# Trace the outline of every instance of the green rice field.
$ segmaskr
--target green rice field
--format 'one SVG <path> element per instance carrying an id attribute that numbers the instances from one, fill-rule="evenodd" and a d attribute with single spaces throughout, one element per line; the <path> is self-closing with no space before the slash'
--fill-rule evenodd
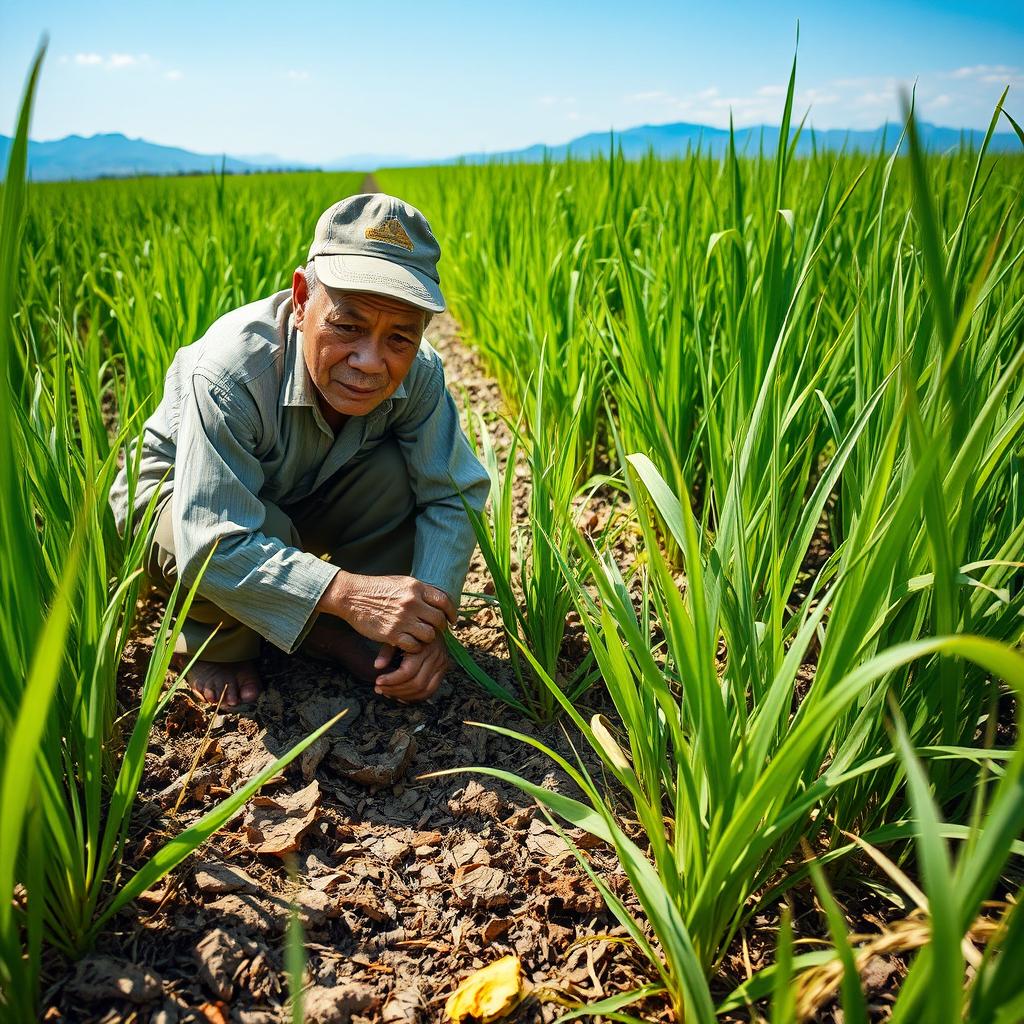
<path id="1" fill-rule="evenodd" d="M 792 154 L 788 106 L 780 150 L 681 157 L 378 169 L 375 184 L 423 210 L 442 245 L 441 278 L 455 324 L 502 398 L 489 406 L 452 386 L 493 487 L 488 509 L 475 520 L 487 590 L 467 597 L 464 619 L 485 608 L 501 641 L 484 659 L 460 628 L 448 638 L 459 688 L 490 710 L 481 727 L 524 750 L 519 765 L 466 755 L 417 786 L 498 782 L 540 806 L 569 853 L 558 863 L 592 887 L 630 972 L 619 988 L 589 998 L 546 1000 L 542 986 L 509 1013 L 512 1019 L 859 1021 L 1014 1023 L 1024 1019 L 1024 746 L 1019 732 L 1024 670 L 1024 155 L 922 151 L 911 118 L 888 152 Z M 0 354 L 6 399 L 0 404 L 0 1017 L 33 1021 L 83 956 L 139 926 L 139 896 L 182 875 L 265 782 L 279 777 L 332 723 L 304 736 L 243 785 L 209 798 L 181 828 L 165 813 L 150 843 L 137 826 L 151 747 L 181 689 L 168 672 L 177 619 L 148 601 L 143 569 L 148 516 L 135 542 L 118 537 L 106 498 L 128 442 L 158 403 L 168 362 L 224 312 L 289 285 L 321 209 L 363 187 L 363 175 L 319 173 L 25 184 L 26 113 L 2 191 Z M 302 1019 L 303 929 L 290 931 L 270 1019 Z M 124 656 L 144 617 L 154 637 L 134 687 L 121 685 Z M 115 1004 L 106 1020 L 155 1020 L 159 1004 Z M 880 955 L 896 965 L 880 997 L 865 980 Z M 462 978 L 435 964 L 430 990 L 448 994 Z M 418 1018 L 443 1019 L 443 998 Z M 992 130 L 1014 123 L 997 109 Z"/>

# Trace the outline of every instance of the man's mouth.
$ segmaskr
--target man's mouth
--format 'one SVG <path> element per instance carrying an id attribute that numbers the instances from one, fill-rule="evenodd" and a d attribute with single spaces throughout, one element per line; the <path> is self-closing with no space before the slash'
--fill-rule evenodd
<path id="1" fill-rule="evenodd" d="M 335 381 L 347 390 L 357 395 L 364 396 L 373 395 L 382 389 L 379 387 L 371 387 L 369 388 L 356 386 L 343 381 Z"/>

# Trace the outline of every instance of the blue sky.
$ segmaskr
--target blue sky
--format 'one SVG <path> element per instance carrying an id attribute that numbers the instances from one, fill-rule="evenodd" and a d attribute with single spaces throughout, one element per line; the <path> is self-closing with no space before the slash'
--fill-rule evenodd
<path id="1" fill-rule="evenodd" d="M 0 0 L 0 132 L 9 135 L 31 54 L 44 31 L 50 42 L 31 134 L 38 140 L 113 130 L 199 151 L 240 155 L 270 153 L 314 163 L 365 152 L 431 157 L 565 141 L 581 133 L 684 120 L 725 126 L 731 109 L 737 124 L 778 123 L 799 18 L 798 106 L 816 127 L 873 127 L 898 115 L 898 88 L 916 80 L 922 117 L 956 127 L 985 127 L 1004 84 L 1012 86 L 1007 109 L 1024 120 L 1024 4 L 1017 2 L 828 2 L 608 3 L 523 2 L 501 5 L 444 2 L 320 3 L 83 2 Z"/>

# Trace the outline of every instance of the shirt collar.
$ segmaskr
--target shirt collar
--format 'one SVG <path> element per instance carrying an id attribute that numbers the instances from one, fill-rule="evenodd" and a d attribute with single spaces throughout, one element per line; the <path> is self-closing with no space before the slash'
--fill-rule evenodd
<path id="1" fill-rule="evenodd" d="M 316 403 L 314 387 L 308 373 L 303 355 L 302 338 L 301 332 L 296 329 L 292 312 L 292 301 L 290 297 L 282 305 L 278 321 L 278 328 L 284 342 L 285 353 L 283 405 L 315 407 Z"/>
<path id="2" fill-rule="evenodd" d="M 285 373 L 283 405 L 289 407 L 302 406 L 318 409 L 316 390 L 309 374 L 304 358 L 302 332 L 295 327 L 291 307 L 291 301 L 289 298 L 283 305 L 279 324 L 286 343 L 285 362 Z M 409 396 L 403 380 L 390 397 L 369 413 L 370 417 L 390 411 L 394 400 L 405 399 Z"/>

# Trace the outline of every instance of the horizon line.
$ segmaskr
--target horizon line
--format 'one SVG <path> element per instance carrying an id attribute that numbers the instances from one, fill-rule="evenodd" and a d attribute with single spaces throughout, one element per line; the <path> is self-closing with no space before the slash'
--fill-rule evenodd
<path id="1" fill-rule="evenodd" d="M 409 162 L 450 161 L 465 157 L 496 156 L 536 149 L 547 150 L 565 147 L 586 138 L 605 135 L 612 137 L 644 129 L 666 128 L 681 125 L 727 135 L 731 129 L 698 121 L 679 121 L 646 122 L 623 128 L 593 129 L 560 142 L 534 142 L 519 147 L 488 150 L 468 150 L 459 153 L 427 156 L 395 153 L 354 152 L 318 161 L 301 160 L 272 153 L 250 154 L 222 150 L 210 151 L 191 149 L 186 144 L 158 141 L 141 135 L 133 136 L 117 130 L 98 131 L 88 135 L 74 132 L 54 138 L 29 138 L 29 144 L 50 145 L 73 139 L 89 140 L 110 136 L 114 136 L 163 148 L 178 149 L 200 157 L 227 158 L 244 162 L 270 156 L 276 161 L 291 167 L 314 169 L 348 159 L 384 157 Z M 862 128 L 844 127 L 818 128 L 810 123 L 791 126 L 791 135 L 810 133 L 876 134 L 890 128 L 904 129 L 906 121 L 886 119 L 875 126 Z M 940 130 L 964 134 L 985 134 L 988 129 L 950 125 L 918 119 L 917 124 Z M 752 124 L 730 126 L 734 134 L 759 130 L 780 130 L 781 124 L 757 122 Z M 994 133 L 1014 136 L 1013 132 L 1008 129 Z M 0 135 L 9 141 L 13 136 Z"/>

